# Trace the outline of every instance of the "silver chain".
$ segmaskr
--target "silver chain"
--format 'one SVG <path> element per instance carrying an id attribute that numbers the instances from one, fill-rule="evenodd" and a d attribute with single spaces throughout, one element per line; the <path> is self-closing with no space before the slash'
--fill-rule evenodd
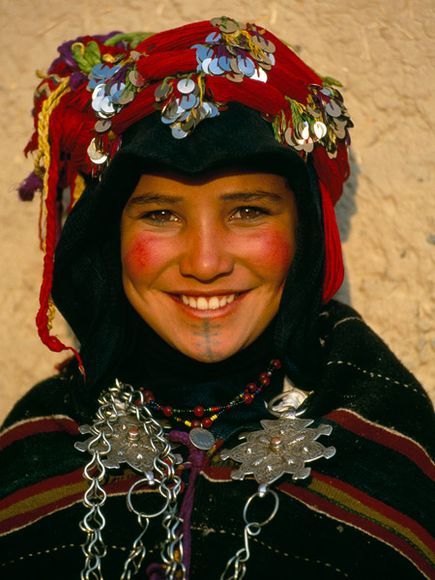
<path id="1" fill-rule="evenodd" d="M 227 562 L 225 569 L 219 580 L 242 580 L 246 574 L 247 564 L 250 557 L 250 547 L 249 542 L 251 538 L 259 535 L 263 527 L 270 523 L 277 513 L 279 506 L 279 498 L 276 492 L 268 488 L 264 485 L 260 485 L 258 491 L 249 497 L 245 504 L 243 511 L 243 517 L 245 524 L 243 536 L 244 540 L 244 544 L 242 548 L 237 551 Z M 271 495 L 274 501 L 274 505 L 270 515 L 264 520 L 260 522 L 254 521 L 249 521 L 248 516 L 248 510 L 253 501 L 257 498 L 264 499 L 267 495 Z"/>
<path id="2" fill-rule="evenodd" d="M 113 398 L 105 396 L 99 401 L 101 405 L 97 412 L 97 419 L 92 426 L 91 431 L 93 436 L 88 444 L 88 450 L 93 455 L 84 469 L 84 478 L 88 480 L 90 484 L 84 496 L 84 504 L 89 510 L 80 524 L 80 528 L 88 534 L 82 549 L 85 555 L 85 565 L 81 574 L 82 580 L 98 580 L 102 577 L 101 572 L 101 560 L 106 554 L 106 547 L 102 538 L 102 532 L 106 522 L 102 511 L 107 495 L 103 487 L 106 477 L 106 469 L 102 460 L 110 450 L 111 446 L 103 427 L 110 433 L 112 429 L 111 423 L 116 420 L 117 413 Z"/>
<path id="3" fill-rule="evenodd" d="M 166 530 L 166 539 L 162 546 L 161 555 L 162 560 L 166 566 L 166 572 L 167 576 L 170 580 L 177 579 L 184 579 L 186 576 L 186 570 L 183 562 L 182 523 L 183 519 L 178 516 L 176 506 L 169 509 L 163 519 L 162 525 Z"/>
<path id="4" fill-rule="evenodd" d="M 143 399 L 143 393 L 117 381 L 115 385 L 99 398 L 100 407 L 97 412 L 96 420 L 89 428 L 91 437 L 87 444 L 87 450 L 93 455 L 84 469 L 84 476 L 90 483 L 84 497 L 84 505 L 89 509 L 79 526 L 87 535 L 83 548 L 85 556 L 85 564 L 81 574 L 82 580 L 103 580 L 101 564 L 107 550 L 101 534 L 106 523 L 102 510 L 108 496 L 103 488 L 107 473 L 104 460 L 111 450 L 110 440 L 114 425 L 121 416 L 132 415 L 140 422 L 149 438 L 149 442 L 155 454 L 153 462 L 153 472 L 146 472 L 144 477 L 132 485 L 127 495 L 127 508 L 135 514 L 141 530 L 134 542 L 124 565 L 121 580 L 128 580 L 138 573 L 146 554 L 143 537 L 148 528 L 150 519 L 163 514 L 163 526 L 166 531 L 166 538 L 163 545 L 162 554 L 166 578 L 185 578 L 185 568 L 182 562 L 182 520 L 177 514 L 177 498 L 181 488 L 181 478 L 175 474 L 176 461 L 162 427 L 152 416 Z M 135 508 L 133 502 L 133 491 L 142 485 L 157 485 L 159 493 L 165 500 L 162 508 L 152 513 L 144 512 Z"/>

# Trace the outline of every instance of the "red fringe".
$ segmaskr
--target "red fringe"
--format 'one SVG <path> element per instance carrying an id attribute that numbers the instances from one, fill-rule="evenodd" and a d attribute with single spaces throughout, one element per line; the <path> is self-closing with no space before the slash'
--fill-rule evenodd
<path id="1" fill-rule="evenodd" d="M 60 352 L 64 350 L 70 350 L 74 355 L 78 362 L 80 371 L 84 374 L 84 369 L 82 360 L 77 350 L 70 346 L 63 344 L 57 337 L 50 334 L 49 327 L 49 305 L 53 278 L 54 262 L 54 255 L 56 243 L 56 225 L 57 221 L 56 210 L 56 204 L 59 168 L 59 140 L 51 130 L 51 121 L 50 123 L 51 147 L 51 161 L 48 171 L 48 182 L 45 203 L 47 214 L 46 220 L 45 251 L 43 263 L 43 277 L 40 291 L 39 302 L 40 306 L 36 316 L 36 322 L 39 336 L 44 344 L 51 350 L 55 352 Z"/>
<path id="2" fill-rule="evenodd" d="M 331 159 L 328 155 L 325 148 L 319 146 L 315 147 L 313 154 L 313 160 L 315 169 L 320 181 L 323 182 L 331 198 L 333 204 L 335 205 L 342 193 L 343 185 L 350 173 L 348 160 L 347 149 L 343 142 L 338 143 L 337 156 L 335 159 Z"/>
<path id="3" fill-rule="evenodd" d="M 344 275 L 344 269 L 341 243 L 335 214 L 330 193 L 327 187 L 323 182 L 319 180 L 322 202 L 323 221 L 325 249 L 325 260 L 323 290 L 323 302 L 326 303 L 333 297 L 340 287 L 343 281 Z"/>

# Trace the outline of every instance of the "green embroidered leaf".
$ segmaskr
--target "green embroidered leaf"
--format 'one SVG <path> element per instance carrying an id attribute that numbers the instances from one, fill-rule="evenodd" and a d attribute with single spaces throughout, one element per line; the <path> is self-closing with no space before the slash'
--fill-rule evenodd
<path id="1" fill-rule="evenodd" d="M 342 83 L 334 78 L 329 76 L 324 76 L 326 77 L 321 77 L 324 85 L 340 87 L 343 87 Z"/>
<path id="2" fill-rule="evenodd" d="M 156 33 L 150 32 L 134 32 L 132 33 L 119 33 L 106 40 L 104 44 L 107 46 L 114 46 L 120 42 L 126 41 L 132 50 L 139 44 L 143 41 L 150 37 Z"/>
<path id="3" fill-rule="evenodd" d="M 72 54 L 73 57 L 82 72 L 89 74 L 93 67 L 97 64 L 101 62 L 101 55 L 100 50 L 98 45 L 95 41 L 91 41 L 85 46 L 81 43 L 74 43 L 71 48 Z"/>

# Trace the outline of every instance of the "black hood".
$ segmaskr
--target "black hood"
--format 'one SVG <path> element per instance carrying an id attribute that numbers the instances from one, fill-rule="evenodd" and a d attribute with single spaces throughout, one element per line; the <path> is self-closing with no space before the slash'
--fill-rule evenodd
<path id="1" fill-rule="evenodd" d="M 319 196 L 315 174 L 309 160 L 306 164 L 294 151 L 276 141 L 271 125 L 257 112 L 238 104 L 233 104 L 217 118 L 204 120 L 186 139 L 174 140 L 168 127 L 161 123 L 158 113 L 145 118 L 124 133 L 121 147 L 100 181 L 89 179 L 84 193 L 66 220 L 56 251 L 53 293 L 54 302 L 70 325 L 81 344 L 81 352 L 87 375 L 87 385 L 91 387 L 114 377 L 137 343 L 136 337 L 144 323 L 129 305 L 122 288 L 120 253 L 120 217 L 124 206 L 142 174 L 148 171 L 165 169 L 193 175 L 224 167 L 239 167 L 270 171 L 285 176 L 295 194 L 298 210 L 297 249 L 286 283 L 279 312 L 273 324 L 276 354 L 286 360 L 291 373 L 297 373 L 299 382 L 311 386 L 318 356 L 317 321 L 321 303 L 324 249 Z"/>

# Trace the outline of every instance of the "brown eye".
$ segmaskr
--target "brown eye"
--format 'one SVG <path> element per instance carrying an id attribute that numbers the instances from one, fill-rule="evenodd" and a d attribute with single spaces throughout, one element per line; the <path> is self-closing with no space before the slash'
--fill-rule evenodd
<path id="1" fill-rule="evenodd" d="M 179 218 L 170 210 L 155 210 L 144 213 L 140 218 L 147 221 L 158 225 L 162 225 L 168 223 L 174 222 L 178 222 Z"/>
<path id="2" fill-rule="evenodd" d="M 270 214 L 266 209 L 260 207 L 250 206 L 245 206 L 236 209 L 233 213 L 231 217 L 232 220 L 240 220 L 247 221 L 254 220 L 258 218 Z"/>

